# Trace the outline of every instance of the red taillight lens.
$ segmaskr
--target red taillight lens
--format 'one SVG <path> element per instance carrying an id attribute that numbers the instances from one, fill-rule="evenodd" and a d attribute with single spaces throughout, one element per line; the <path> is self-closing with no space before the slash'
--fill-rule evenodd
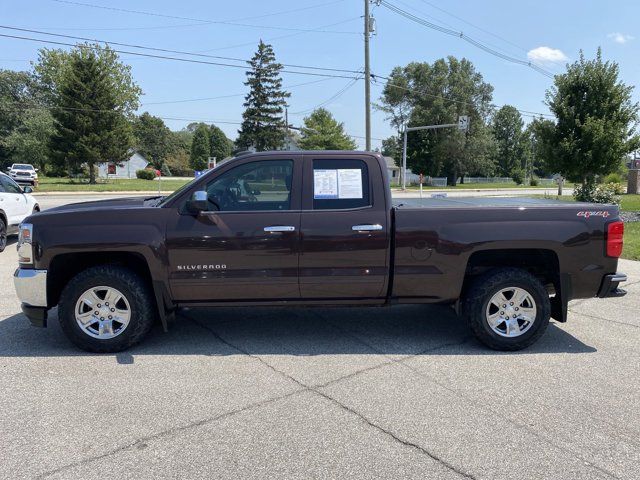
<path id="1" fill-rule="evenodd" d="M 614 257 L 620 257 L 623 249 L 623 243 L 624 225 L 622 221 L 616 221 L 608 224 L 607 228 L 606 251 L 607 256 Z"/>

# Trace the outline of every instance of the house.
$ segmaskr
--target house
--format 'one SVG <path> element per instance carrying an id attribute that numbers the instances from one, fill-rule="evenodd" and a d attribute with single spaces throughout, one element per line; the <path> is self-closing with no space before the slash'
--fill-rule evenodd
<path id="1" fill-rule="evenodd" d="M 387 167 L 389 180 L 391 186 L 400 186 L 402 181 L 401 167 L 396 164 L 394 158 L 386 156 L 384 157 Z M 407 169 L 407 185 L 418 184 L 420 180 L 420 176 L 413 173 L 411 169 Z"/>
<path id="2" fill-rule="evenodd" d="M 136 171 L 146 168 L 149 164 L 145 157 L 133 150 L 129 158 L 119 163 L 115 162 L 109 162 L 103 163 L 98 166 L 98 178 L 136 178 Z"/>

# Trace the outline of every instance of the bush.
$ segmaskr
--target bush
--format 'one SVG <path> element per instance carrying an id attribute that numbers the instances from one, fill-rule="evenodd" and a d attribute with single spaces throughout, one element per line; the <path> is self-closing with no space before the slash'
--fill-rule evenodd
<path id="1" fill-rule="evenodd" d="M 189 155 L 184 152 L 177 152 L 177 153 L 169 155 L 166 159 L 165 163 L 172 173 L 173 175 L 178 176 L 192 177 L 194 173 L 189 164 Z"/>
<path id="2" fill-rule="evenodd" d="M 603 183 L 608 184 L 614 183 L 619 184 L 623 183 L 623 179 L 621 174 L 615 172 L 607 175 L 603 178 Z"/>
<path id="3" fill-rule="evenodd" d="M 172 173 L 168 166 L 166 162 L 164 162 L 162 163 L 161 172 L 162 176 L 168 177 L 172 176 Z"/>
<path id="4" fill-rule="evenodd" d="M 538 178 L 534 176 L 532 176 L 530 180 L 530 186 L 534 186 L 532 187 L 538 186 L 539 182 Z"/>
<path id="5" fill-rule="evenodd" d="M 512 172 L 512 178 L 516 184 L 521 185 L 524 183 L 524 179 L 525 175 L 524 176 L 524 171 L 520 169 L 517 169 Z"/>
<path id="6" fill-rule="evenodd" d="M 136 170 L 136 176 L 138 179 L 153 180 L 156 176 L 155 170 L 147 169 Z"/>
<path id="7" fill-rule="evenodd" d="M 594 184 L 590 183 L 584 186 L 578 185 L 575 186 L 573 195 L 576 200 L 586 202 L 606 204 L 620 204 L 620 199 L 619 195 L 623 193 L 623 189 L 621 185 L 617 183 L 610 183 L 597 186 Z"/>

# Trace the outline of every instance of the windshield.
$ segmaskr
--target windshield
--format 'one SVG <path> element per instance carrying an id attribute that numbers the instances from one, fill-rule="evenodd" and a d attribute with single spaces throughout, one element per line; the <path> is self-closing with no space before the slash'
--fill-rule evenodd
<path id="1" fill-rule="evenodd" d="M 27 170 L 33 170 L 33 166 L 32 165 L 22 164 L 14 164 L 13 167 L 14 169 Z"/>

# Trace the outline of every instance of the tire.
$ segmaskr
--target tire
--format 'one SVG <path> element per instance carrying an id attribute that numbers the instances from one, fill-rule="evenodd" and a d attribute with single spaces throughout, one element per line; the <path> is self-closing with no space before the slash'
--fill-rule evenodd
<path id="1" fill-rule="evenodd" d="M 548 293 L 542 283 L 534 276 L 525 270 L 514 268 L 500 268 L 491 271 L 474 279 L 463 299 L 462 308 L 463 315 L 476 338 L 491 349 L 505 351 L 514 351 L 523 349 L 535 343 L 543 334 L 548 326 L 550 315 L 550 302 Z"/>
<path id="2" fill-rule="evenodd" d="M 71 342 L 83 350 L 99 353 L 110 353 L 122 351 L 140 342 L 150 330 L 157 317 L 157 311 L 151 290 L 148 284 L 134 272 L 126 268 L 112 265 L 103 265 L 88 268 L 71 279 L 64 289 L 59 302 L 58 314 L 61 327 Z M 81 327 L 78 317 L 86 319 L 85 328 Z M 107 294 L 114 298 L 122 297 L 109 304 Z M 114 316 L 111 321 L 106 318 L 111 312 Z M 124 320 L 126 316 L 126 326 Z"/>
<path id="3" fill-rule="evenodd" d="M 6 223 L 3 218 L 0 217 L 0 252 L 2 252 L 5 250 L 7 243 L 7 227 Z"/>

